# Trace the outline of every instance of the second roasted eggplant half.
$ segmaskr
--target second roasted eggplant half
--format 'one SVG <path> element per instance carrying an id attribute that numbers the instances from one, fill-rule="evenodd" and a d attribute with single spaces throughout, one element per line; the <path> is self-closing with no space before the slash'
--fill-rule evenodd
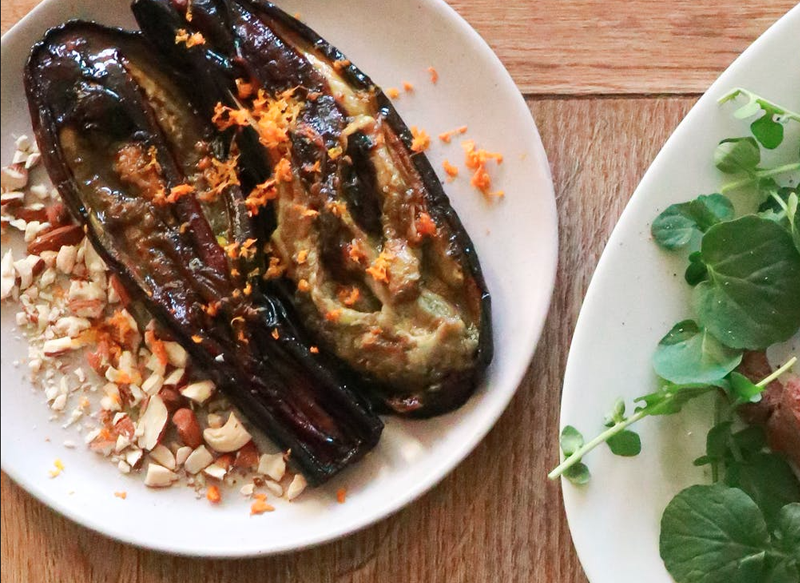
<path id="1" fill-rule="evenodd" d="M 153 57 L 153 50 L 140 35 L 75 21 L 49 32 L 33 49 L 26 71 L 26 86 L 34 128 L 47 170 L 72 214 L 85 225 L 89 238 L 131 293 L 191 354 L 250 420 L 283 447 L 291 449 L 291 458 L 311 483 L 319 484 L 370 450 L 377 443 L 383 425 L 366 404 L 312 354 L 281 302 L 261 294 L 258 283 L 269 268 L 263 263 L 261 244 L 253 231 L 235 169 L 238 154 L 222 134 L 215 133 L 208 119 L 191 107 L 173 72 Z"/>
<path id="2" fill-rule="evenodd" d="M 426 157 L 414 145 L 412 136 L 384 94 L 339 52 L 310 29 L 271 4 L 246 0 L 135 0 L 133 10 L 144 33 L 172 62 L 203 89 L 195 102 L 220 130 L 237 129 L 248 160 L 258 160 L 273 172 L 248 198 L 250 211 L 263 219 L 270 237 L 270 262 L 282 279 L 284 292 L 313 336 L 345 368 L 364 381 L 374 399 L 393 412 L 414 416 L 431 416 L 459 407 L 472 393 L 492 358 L 490 300 L 473 246 Z"/>

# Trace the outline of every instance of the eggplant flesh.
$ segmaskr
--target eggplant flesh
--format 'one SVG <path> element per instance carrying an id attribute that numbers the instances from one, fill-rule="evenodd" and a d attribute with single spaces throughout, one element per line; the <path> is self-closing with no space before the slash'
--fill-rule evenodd
<path id="1" fill-rule="evenodd" d="M 34 129 L 47 170 L 72 214 L 85 226 L 88 237 L 134 298 L 140 301 L 256 426 L 283 448 L 292 449 L 291 460 L 312 484 L 320 484 L 367 453 L 378 441 L 383 425 L 366 402 L 308 350 L 301 327 L 277 298 L 261 294 L 258 284 L 264 271 L 263 256 L 235 173 L 229 172 L 237 156 L 224 135 L 214 131 L 208 119 L 191 106 L 173 71 L 153 57 L 153 49 L 141 35 L 76 20 L 51 30 L 33 49 L 24 76 Z M 253 252 L 230 254 L 231 244 L 236 249 L 251 248 Z M 164 197 L 181 191 L 185 193 L 165 203 Z"/>
<path id="2" fill-rule="evenodd" d="M 251 137 L 242 146 L 243 155 L 275 170 L 275 198 L 264 216 L 273 254 L 285 268 L 284 281 L 270 288 L 284 294 L 310 332 L 345 374 L 363 380 L 371 398 L 386 410 L 419 418 L 443 413 L 462 405 L 475 390 L 492 358 L 491 302 L 473 246 L 424 153 L 412 151 L 412 135 L 383 93 L 370 79 L 312 30 L 270 3 L 247 0 L 134 0 L 133 11 L 145 36 L 203 90 L 194 103 L 207 115 L 229 120 L 239 112 L 240 135 Z M 180 29 L 201 33 L 207 42 L 190 48 L 173 40 Z M 282 111 L 286 139 L 278 141 L 263 122 Z"/>

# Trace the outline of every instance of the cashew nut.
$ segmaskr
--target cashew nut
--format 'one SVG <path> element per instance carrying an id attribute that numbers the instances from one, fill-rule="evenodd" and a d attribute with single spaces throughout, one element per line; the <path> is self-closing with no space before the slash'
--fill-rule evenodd
<path id="1" fill-rule="evenodd" d="M 232 412 L 227 421 L 222 427 L 216 428 L 208 428 L 204 430 L 203 435 L 205 441 L 213 450 L 223 453 L 232 452 L 238 450 L 251 440 L 251 436 Z"/>

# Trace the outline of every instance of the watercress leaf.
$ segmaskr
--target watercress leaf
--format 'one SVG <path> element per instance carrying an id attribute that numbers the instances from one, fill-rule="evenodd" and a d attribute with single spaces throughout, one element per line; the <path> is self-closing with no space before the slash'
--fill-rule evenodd
<path id="1" fill-rule="evenodd" d="M 729 583 L 733 581 L 747 581 L 739 578 L 741 564 L 746 563 L 751 583 L 760 583 L 763 566 L 763 554 L 769 545 L 769 534 L 762 514 L 757 505 L 741 490 L 718 484 L 710 486 L 692 486 L 682 491 L 670 501 L 661 518 L 660 554 L 668 571 L 677 583 Z"/>
<path id="2" fill-rule="evenodd" d="M 768 562 L 766 571 L 763 575 L 763 578 L 760 583 L 797 583 L 800 579 L 800 566 L 796 560 L 789 560 L 782 558 L 773 558 L 773 560 Z"/>
<path id="3" fill-rule="evenodd" d="M 800 502 L 800 482 L 787 461 L 781 455 L 773 453 L 756 453 L 748 456 L 743 460 L 733 462 L 727 465 L 724 480 L 727 485 L 741 489 L 759 506 L 768 524 L 773 525 L 782 507 L 788 504 Z"/>
<path id="4" fill-rule="evenodd" d="M 566 425 L 562 430 L 560 438 L 560 446 L 563 453 L 567 457 L 571 455 L 584 444 L 584 439 L 581 433 L 574 427 L 570 425 Z"/>
<path id="5" fill-rule="evenodd" d="M 774 222 L 752 215 L 721 223 L 711 227 L 703 237 L 701 248 L 702 258 L 708 269 L 708 280 L 699 283 L 694 289 L 694 303 L 699 322 L 724 344 L 732 348 L 761 349 L 790 338 L 800 325 L 800 256 L 789 233 Z"/>
<path id="6" fill-rule="evenodd" d="M 692 320 L 685 320 L 675 325 L 661 340 L 652 358 L 654 369 L 659 376 L 676 384 L 699 383 L 709 383 L 722 379 L 740 364 L 743 351 L 729 348 L 721 343 L 705 329 L 701 328 Z"/>
<path id="7" fill-rule="evenodd" d="M 764 197 L 762 202 L 758 208 L 758 212 L 764 212 L 769 210 L 773 210 L 777 213 L 784 210 L 784 206 L 788 200 L 789 195 L 795 190 L 789 187 L 780 187 L 772 178 L 762 179 L 759 183 L 759 193 Z"/>
<path id="8" fill-rule="evenodd" d="M 697 251 L 690 254 L 688 258 L 690 262 L 685 272 L 684 277 L 687 283 L 692 286 L 695 286 L 707 278 L 708 271 L 706 266 L 702 259 L 702 254 L 698 251 Z"/>
<path id="9" fill-rule="evenodd" d="M 665 382 L 658 391 L 633 399 L 637 403 L 642 403 L 636 408 L 636 412 L 646 409 L 649 415 L 670 415 L 680 412 L 685 404 L 693 399 L 717 389 L 714 385 L 697 384 L 677 385 L 673 383 Z"/>
<path id="10" fill-rule="evenodd" d="M 775 149 L 782 143 L 784 136 L 784 126 L 774 120 L 774 112 L 766 109 L 764 115 L 753 122 L 750 127 L 751 132 L 762 146 L 768 149 Z"/>
<path id="11" fill-rule="evenodd" d="M 706 456 L 714 460 L 723 460 L 728 452 L 732 435 L 731 429 L 732 423 L 728 421 L 720 423 L 712 427 L 707 434 L 706 443 Z"/>
<path id="12" fill-rule="evenodd" d="M 756 99 L 751 98 L 746 104 L 734 111 L 733 117 L 737 119 L 745 119 L 753 116 L 757 114 L 761 111 L 761 107 Z"/>
<path id="13" fill-rule="evenodd" d="M 585 485 L 590 481 L 591 475 L 587 466 L 580 461 L 566 470 L 562 475 L 574 485 Z"/>
<path id="14" fill-rule="evenodd" d="M 697 458 L 693 461 L 693 465 L 698 467 L 708 465 L 717 461 L 706 455 L 704 455 Z"/>
<path id="15" fill-rule="evenodd" d="M 797 251 L 800 252 L 800 214 L 798 214 L 798 209 L 800 206 L 800 200 L 797 194 L 793 192 L 789 196 L 787 200 L 787 208 L 786 215 L 790 225 L 790 232 Z"/>
<path id="16" fill-rule="evenodd" d="M 742 137 L 722 140 L 714 151 L 714 162 L 716 167 L 721 171 L 727 174 L 750 173 L 755 170 L 761 160 L 760 151 L 757 141 L 752 137 Z"/>
<path id="17" fill-rule="evenodd" d="M 734 215 L 733 205 L 728 198 L 723 195 L 715 193 L 710 195 L 701 195 L 692 201 L 671 205 L 660 214 L 653 222 L 651 226 L 651 233 L 655 241 L 662 247 L 668 249 L 675 249 L 687 245 L 698 232 L 704 232 L 711 226 L 721 221 L 730 220 Z"/>
<path id="18" fill-rule="evenodd" d="M 623 398 L 617 398 L 611 411 L 604 417 L 604 423 L 606 427 L 610 427 L 625 420 L 625 412 L 626 406 Z"/>
<path id="19" fill-rule="evenodd" d="M 641 440 L 639 435 L 635 432 L 628 430 L 624 430 L 608 439 L 607 443 L 612 453 L 618 456 L 627 457 L 633 457 L 638 455 L 641 451 Z"/>
<path id="20" fill-rule="evenodd" d="M 784 506 L 779 512 L 777 522 L 777 532 L 780 546 L 788 553 L 793 556 L 796 561 L 800 561 L 800 503 L 791 503 Z"/>
<path id="21" fill-rule="evenodd" d="M 766 437 L 763 428 L 759 426 L 751 425 L 739 431 L 733 435 L 733 440 L 736 446 L 744 454 L 751 454 L 761 452 L 767 445 Z"/>
<path id="22" fill-rule="evenodd" d="M 730 378 L 730 383 L 733 395 L 737 404 L 760 402 L 761 395 L 766 387 L 760 387 L 751 381 L 745 376 L 737 372 L 732 372 Z"/>

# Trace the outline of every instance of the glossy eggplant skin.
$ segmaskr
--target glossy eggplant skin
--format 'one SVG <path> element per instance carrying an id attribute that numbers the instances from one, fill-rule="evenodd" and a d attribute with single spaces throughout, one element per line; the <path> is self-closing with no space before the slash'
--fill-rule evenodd
<path id="1" fill-rule="evenodd" d="M 383 425 L 364 400 L 310 352 L 301 328 L 278 299 L 261 294 L 257 284 L 263 271 L 263 258 L 237 181 L 214 186 L 199 169 L 232 159 L 226 140 L 189 103 L 172 70 L 153 58 L 153 51 L 141 34 L 106 28 L 93 23 L 75 21 L 50 30 L 33 49 L 24 76 L 33 125 L 47 171 L 72 214 L 83 225 L 92 243 L 135 300 L 140 300 L 161 325 L 171 334 L 252 422 L 284 449 L 292 449 L 291 460 L 311 484 L 320 484 L 365 455 L 378 441 Z M 191 193 L 165 204 L 160 197 L 181 185 L 190 185 Z M 229 254 L 230 245 L 238 249 L 253 247 L 253 253 Z"/>
<path id="2" fill-rule="evenodd" d="M 268 2 L 245 0 L 198 0 L 191 2 L 191 18 L 187 19 L 187 4 L 179 0 L 134 0 L 133 11 L 144 34 L 199 87 L 197 107 L 210 117 L 218 103 L 233 109 L 239 108 L 236 80 L 263 90 L 268 100 L 287 95 L 301 105 L 291 130 L 291 147 L 276 148 L 266 144 L 251 127 L 239 128 L 248 161 L 261 161 L 261 178 L 284 157 L 290 162 L 295 175 L 264 215 L 275 253 L 288 264 L 286 280 L 271 283 L 269 290 L 290 302 L 332 363 L 350 378 L 359 378 L 373 401 L 384 410 L 411 417 L 430 417 L 461 406 L 475 390 L 492 358 L 491 301 L 473 245 L 425 155 L 412 150 L 413 136 L 383 92 L 342 54 L 311 29 Z M 299 201 L 318 214 L 314 228 L 297 228 L 290 205 Z M 364 269 L 385 255 L 390 258 L 389 278 L 377 282 L 364 275 Z M 343 258 L 353 241 L 361 241 L 368 250 L 366 264 L 356 265 Z M 180 29 L 201 32 L 207 43 L 189 48 L 173 40 Z M 423 236 L 407 216 L 432 218 L 436 233 Z M 349 290 L 360 298 L 354 308 L 337 300 L 336 290 Z M 393 201 L 382 194 L 397 175 L 402 188 Z M 309 274 L 322 283 L 307 294 L 301 288 Z M 316 263 L 298 262 L 296 257 L 311 247 Z M 329 313 L 344 313 L 344 324 L 330 321 Z M 370 345 L 363 339 L 373 330 L 378 341 Z M 335 158 L 330 153 L 339 147 L 343 155 Z"/>

